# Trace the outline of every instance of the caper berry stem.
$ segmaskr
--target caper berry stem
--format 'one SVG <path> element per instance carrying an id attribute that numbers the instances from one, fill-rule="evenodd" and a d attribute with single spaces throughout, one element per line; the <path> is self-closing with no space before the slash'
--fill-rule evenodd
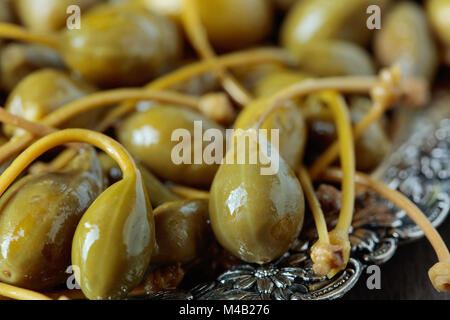
<path id="1" fill-rule="evenodd" d="M 46 136 L 38 140 L 18 156 L 0 177 L 0 196 L 27 166 L 38 157 L 47 151 L 59 145 L 74 142 L 82 142 L 91 144 L 103 150 L 117 162 L 123 173 L 123 178 L 136 176 L 138 170 L 132 158 L 122 145 L 113 139 L 100 133 L 84 129 L 65 129 Z"/>
<path id="2" fill-rule="evenodd" d="M 319 238 L 317 242 L 311 247 L 311 258 L 314 263 L 313 268 L 314 272 L 319 275 L 328 275 L 332 269 L 345 267 L 345 262 L 342 260 L 344 248 L 338 245 L 331 245 L 325 218 L 320 203 L 315 194 L 313 186 L 310 178 L 308 172 L 305 167 L 301 165 L 299 168 L 297 175 L 304 191 L 310 208 L 312 212 Z"/>
<path id="3" fill-rule="evenodd" d="M 362 173 L 356 171 L 355 178 L 355 183 L 372 190 L 393 203 L 399 208 L 406 212 L 411 219 L 419 226 L 434 249 L 438 258 L 439 262 L 432 267 L 429 272 L 432 283 L 438 291 L 450 290 L 450 253 L 444 241 L 438 232 L 427 218 L 414 203 L 412 203 L 409 199 L 399 192 L 390 188 L 381 182 L 377 181 Z M 320 178 L 330 181 L 337 182 L 341 181 L 343 177 L 343 171 L 337 168 L 330 168 L 321 173 Z M 437 282 L 443 278 L 446 278 L 447 283 Z"/>
<path id="4" fill-rule="evenodd" d="M 193 63 L 176 70 L 157 79 L 148 84 L 145 88 L 152 89 L 165 89 L 194 77 L 213 70 L 217 68 L 225 68 L 262 63 L 279 63 L 287 65 L 297 65 L 290 53 L 283 49 L 273 48 L 257 48 L 230 53 Z"/>
<path id="5" fill-rule="evenodd" d="M 353 129 L 353 135 L 354 139 L 359 138 L 362 134 L 370 125 L 381 117 L 392 104 L 399 95 L 399 88 L 401 81 L 401 72 L 399 67 L 394 67 L 389 70 L 383 70 L 380 74 L 379 81 L 371 90 L 372 99 L 374 100 L 373 106 L 369 111 Z M 311 166 L 309 170 L 312 179 L 314 179 L 335 160 L 338 154 L 339 147 L 339 143 L 335 142 L 320 155 Z"/>
<path id="6" fill-rule="evenodd" d="M 57 130 L 48 126 L 31 121 L 25 119 L 16 115 L 12 114 L 2 107 L 0 107 L 0 122 L 2 122 L 25 130 L 37 136 L 41 136 L 46 135 L 52 133 Z"/>
<path id="7" fill-rule="evenodd" d="M 301 184 L 306 197 L 310 208 L 312 212 L 320 242 L 328 244 L 330 243 L 326 222 L 321 206 L 315 194 L 313 186 L 307 170 L 303 165 L 300 165 L 298 172 L 298 177 Z"/>
<path id="8" fill-rule="evenodd" d="M 43 45 L 51 48 L 57 50 L 61 49 L 60 48 L 58 41 L 54 38 L 48 35 L 42 35 L 37 33 L 31 32 L 24 28 L 14 24 L 6 23 L 0 23 L 0 38 L 6 38 L 14 40 L 23 41 Z"/>
<path id="9" fill-rule="evenodd" d="M 185 199 L 209 199 L 210 195 L 208 191 L 201 190 L 190 187 L 175 184 L 169 186 L 169 190 L 176 195 Z"/>
<path id="10" fill-rule="evenodd" d="M 257 124 L 257 128 L 266 121 L 269 116 L 276 110 L 281 107 L 285 101 L 296 98 L 300 98 L 316 92 L 327 90 L 335 90 L 344 93 L 366 93 L 376 84 L 377 78 L 373 76 L 359 76 L 351 77 L 347 76 L 345 77 L 334 77 L 315 79 L 307 79 L 297 83 L 277 92 L 268 99 L 269 108 L 267 110 L 259 120 Z"/>
<path id="11" fill-rule="evenodd" d="M 154 100 L 187 106 L 193 108 L 198 108 L 199 99 L 197 98 L 169 91 L 153 91 L 142 89 L 114 89 L 92 94 L 67 104 L 47 115 L 40 123 L 44 125 L 56 128 L 76 116 L 86 112 L 113 104 L 128 100 Z M 0 163 L 1 163 L 20 152 L 30 144 L 33 140 L 33 135 L 26 133 L 11 140 L 0 147 Z"/>
<path id="12" fill-rule="evenodd" d="M 353 137 L 351 127 L 351 122 L 348 107 L 343 97 L 335 92 L 328 92 L 320 93 L 319 98 L 323 100 L 331 110 L 335 119 L 338 138 L 340 150 L 339 154 L 343 172 L 342 189 L 342 194 L 343 194 L 341 210 L 336 228 L 336 230 L 345 231 L 347 234 L 351 225 L 353 213 L 355 193 L 354 183 L 355 167 L 355 159 Z"/>
<path id="13" fill-rule="evenodd" d="M 51 298 L 43 294 L 30 290 L 25 289 L 15 286 L 3 283 L 0 282 L 0 295 L 5 297 L 14 299 L 19 300 L 52 300 Z"/>
<path id="14" fill-rule="evenodd" d="M 211 45 L 208 40 L 208 37 L 205 30 L 202 25 L 198 10 L 196 0 L 186 0 L 183 2 L 182 17 L 182 21 L 187 35 L 196 51 L 198 52 L 203 59 L 213 59 L 216 55 Z M 234 77 L 221 67 L 216 65 L 215 70 L 220 79 L 224 88 L 236 102 L 242 106 L 248 105 L 253 100 L 251 96 Z"/>
<path id="15" fill-rule="evenodd" d="M 355 157 L 353 140 L 350 117 L 347 104 L 341 95 L 333 91 L 320 92 L 318 96 L 330 109 L 334 116 L 339 144 L 340 152 L 339 152 L 343 175 L 342 184 L 342 203 L 336 227 L 329 233 L 329 237 L 332 247 L 326 245 L 326 250 L 318 251 L 327 256 L 323 261 L 329 266 L 325 268 L 330 279 L 347 264 L 349 258 L 350 244 L 348 236 L 353 216 L 355 189 L 354 181 L 355 169 Z M 321 258 L 319 253 L 318 261 Z M 339 254 L 334 254 L 334 252 L 339 252 Z"/>
<path id="16" fill-rule="evenodd" d="M 245 65 L 251 65 L 259 63 L 280 63 L 288 65 L 295 65 L 295 61 L 286 50 L 273 48 L 260 48 L 231 53 L 190 64 L 163 76 L 147 84 L 145 88 L 151 90 L 164 90 L 189 79 L 220 67 L 223 68 Z M 95 130 L 103 132 L 115 123 L 119 119 L 135 109 L 136 103 L 130 101 L 122 104 L 109 113 L 100 123 Z"/>

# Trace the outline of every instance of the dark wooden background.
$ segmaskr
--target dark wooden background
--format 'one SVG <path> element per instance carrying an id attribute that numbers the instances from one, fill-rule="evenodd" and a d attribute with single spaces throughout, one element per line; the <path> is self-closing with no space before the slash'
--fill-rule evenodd
<path id="1" fill-rule="evenodd" d="M 370 300 L 389 299 L 405 299 L 450 300 L 450 293 L 439 293 L 435 291 L 428 277 L 428 270 L 437 260 L 436 256 L 431 246 L 426 239 L 422 239 L 416 242 L 407 244 L 400 247 L 392 258 L 386 263 L 380 267 L 381 271 L 381 290 L 369 290 L 366 285 L 366 280 L 369 275 L 364 271 L 358 283 L 343 299 L 354 300 L 366 299 Z M 450 217 L 448 217 L 438 230 L 446 244 L 450 246 Z"/>

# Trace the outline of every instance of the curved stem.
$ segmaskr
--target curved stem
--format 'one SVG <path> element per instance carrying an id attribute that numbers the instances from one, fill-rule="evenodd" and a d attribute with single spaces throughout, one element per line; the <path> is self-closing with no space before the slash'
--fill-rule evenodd
<path id="1" fill-rule="evenodd" d="M 448 249 L 438 232 L 427 218 L 414 203 L 413 203 L 405 196 L 401 193 L 388 187 L 388 186 L 371 178 L 363 173 L 357 172 L 355 176 L 355 183 L 361 186 L 365 187 L 374 191 L 381 196 L 393 203 L 407 214 L 422 230 L 434 249 L 440 262 L 450 261 L 450 254 Z M 341 170 L 337 168 L 328 168 L 320 176 L 320 178 L 330 181 L 337 182 L 341 181 L 343 175 Z"/>
<path id="2" fill-rule="evenodd" d="M 335 120 L 339 144 L 340 150 L 340 158 L 342 166 L 343 175 L 342 186 L 342 204 L 337 225 L 335 229 L 344 231 L 347 234 L 351 225 L 353 215 L 355 191 L 354 181 L 355 171 L 355 159 L 353 139 L 351 128 L 351 121 L 347 106 L 342 96 L 334 92 L 326 92 L 319 95 L 319 96 L 327 105 L 331 110 L 334 116 Z"/>
<path id="3" fill-rule="evenodd" d="M 46 46 L 59 51 L 60 47 L 58 41 L 54 38 L 47 35 L 43 35 L 31 32 L 23 27 L 14 24 L 4 23 L 0 23 L 0 38 L 7 38 L 13 40 L 23 41 L 27 42 Z"/>
<path id="4" fill-rule="evenodd" d="M 397 65 L 395 65 L 388 69 L 383 69 L 379 74 L 377 82 L 371 89 L 370 93 L 373 101 L 374 101 L 373 106 L 370 110 L 356 126 L 353 131 L 354 138 L 356 139 L 374 122 L 382 116 L 385 112 L 401 95 L 405 88 L 408 88 L 408 83 L 402 83 L 401 68 Z M 334 161 L 337 155 L 338 147 L 337 142 L 335 142 L 314 162 L 310 169 L 310 174 L 313 179 L 323 170 Z M 418 81 L 416 79 L 410 79 L 409 83 Z"/>
<path id="5" fill-rule="evenodd" d="M 154 91 L 142 89 L 114 89 L 107 91 L 94 93 L 67 104 L 47 115 L 40 123 L 47 126 L 56 128 L 76 116 L 91 110 L 128 100 L 157 100 L 163 102 L 178 104 L 198 109 L 199 99 L 190 96 L 168 91 Z M 18 153 L 28 146 L 33 140 L 33 135 L 26 133 L 22 135 L 15 137 L 5 144 L 0 147 L 0 164 Z"/>
<path id="6" fill-rule="evenodd" d="M 331 144 L 314 162 L 309 169 L 310 174 L 313 180 L 316 179 L 319 174 L 331 164 L 332 164 L 338 155 L 339 149 L 339 144 L 337 140 Z M 376 101 L 369 111 L 353 128 L 353 136 L 355 140 L 359 138 L 369 126 L 380 118 L 384 114 L 386 110 L 389 106 Z"/>
<path id="7" fill-rule="evenodd" d="M 286 50 L 277 48 L 259 48 L 242 51 L 239 51 L 214 57 L 190 64 L 163 76 L 153 81 L 145 87 L 149 89 L 166 89 L 196 76 L 200 75 L 218 68 L 225 68 L 246 65 L 252 65 L 260 63 L 279 63 L 289 65 L 294 65 L 295 62 L 291 56 Z"/>
<path id="8" fill-rule="evenodd" d="M 315 194 L 313 186 L 311 180 L 307 171 L 301 164 L 298 171 L 298 177 L 306 196 L 310 208 L 312 212 L 319 238 L 319 241 L 326 244 L 330 244 L 327 227 L 326 221 L 320 204 Z"/>
<path id="9" fill-rule="evenodd" d="M 18 300 L 52 300 L 51 298 L 43 294 L 33 291 L 25 289 L 11 285 L 3 283 L 0 282 L 0 296 L 2 296 Z"/>
<path id="10" fill-rule="evenodd" d="M 163 102 L 172 103 L 198 109 L 199 98 L 168 91 L 153 91 L 142 89 L 112 89 L 114 90 L 105 91 L 92 94 L 65 105 L 46 116 L 42 121 L 43 124 L 54 127 L 57 127 L 76 116 L 91 110 L 127 100 L 157 100 Z"/>
<path id="11" fill-rule="evenodd" d="M 182 198 L 187 199 L 209 199 L 209 192 L 207 191 L 202 190 L 184 186 L 178 185 L 172 185 L 168 186 L 168 188 L 172 193 Z"/>
<path id="12" fill-rule="evenodd" d="M 304 80 L 277 92 L 269 98 L 268 102 L 269 106 L 258 122 L 258 123 L 262 123 L 277 109 L 283 106 L 283 103 L 288 100 L 296 98 L 300 98 L 312 93 L 327 90 L 334 90 L 343 93 L 368 93 L 377 82 L 377 78 L 374 76 L 358 76 L 352 77 L 347 76 L 343 77 L 335 77 Z"/>
<path id="13" fill-rule="evenodd" d="M 0 197 L 4 192 L 26 167 L 38 157 L 47 151 L 59 145 L 74 142 L 79 142 L 88 143 L 97 147 L 104 151 L 118 163 L 123 173 L 123 177 L 136 175 L 137 168 L 132 158 L 122 145 L 113 139 L 100 133 L 84 129 L 65 129 L 46 136 L 38 140 L 18 156 L 12 163 L 3 173 L 0 177 Z"/>
<path id="14" fill-rule="evenodd" d="M 210 59 L 215 57 L 216 55 L 208 40 L 208 37 L 205 30 L 202 25 L 197 6 L 196 0 L 185 0 L 183 4 L 182 17 L 182 21 L 187 35 L 196 51 L 198 52 L 203 59 Z M 244 89 L 234 77 L 221 67 L 217 66 L 215 70 L 222 82 L 224 88 L 236 102 L 243 106 L 247 105 L 251 102 L 252 98 L 248 92 Z"/>
<path id="15" fill-rule="evenodd" d="M 31 121 L 27 120 L 23 118 L 12 114 L 2 107 L 0 107 L 0 122 L 16 127 L 20 128 L 37 136 L 43 136 L 51 133 L 56 131 L 56 129 Z"/>
<path id="16" fill-rule="evenodd" d="M 282 49 L 268 48 L 259 48 L 240 52 L 236 52 L 190 64 L 161 77 L 146 85 L 145 88 L 151 90 L 164 90 L 189 79 L 220 67 L 221 68 L 244 65 L 250 65 L 265 62 L 280 63 L 292 65 L 295 63 L 289 53 Z M 103 132 L 115 123 L 119 119 L 135 109 L 137 103 L 133 102 L 125 102 L 109 113 L 100 123 L 96 128 L 97 131 Z"/>

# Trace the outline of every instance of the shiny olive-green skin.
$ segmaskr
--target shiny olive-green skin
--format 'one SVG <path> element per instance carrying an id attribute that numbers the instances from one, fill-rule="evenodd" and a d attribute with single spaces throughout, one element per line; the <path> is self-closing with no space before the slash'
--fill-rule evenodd
<path id="1" fill-rule="evenodd" d="M 382 121 L 376 121 L 364 131 L 360 138 L 356 140 L 355 144 L 356 166 L 358 170 L 368 172 L 376 168 L 382 161 L 388 153 L 390 149 L 390 140 L 382 124 Z M 360 122 L 365 115 L 370 109 L 372 107 L 372 103 L 367 99 L 363 99 L 359 100 L 355 99 L 351 105 L 351 119 L 354 124 Z"/>
<path id="2" fill-rule="evenodd" d="M 351 42 L 336 40 L 320 40 L 318 41 L 312 41 L 302 46 L 295 54 L 295 56 L 299 62 L 299 68 L 303 71 L 319 76 L 326 77 L 334 76 L 357 75 L 370 75 L 375 73 L 375 68 L 368 52 L 360 46 Z"/>
<path id="3" fill-rule="evenodd" d="M 70 255 L 73 234 L 82 215 L 90 205 L 101 192 L 103 187 L 100 164 L 93 148 L 74 158 L 67 166 L 60 171 L 26 176 L 12 185 L 0 199 L 0 245 L 2 249 L 0 256 L 0 281 L 36 290 L 49 288 L 58 284 L 67 277 L 66 268 L 71 264 Z"/>
<path id="4" fill-rule="evenodd" d="M 135 175 L 127 175 L 121 180 L 106 189 L 94 202 L 85 213 L 80 221 L 73 237 L 72 252 L 72 264 L 78 267 L 79 273 L 75 272 L 75 276 L 85 296 L 92 300 L 108 300 L 125 298 L 129 292 L 141 282 L 149 265 L 151 257 L 155 248 L 155 239 L 154 220 L 151 206 L 139 172 L 135 171 Z"/>
<path id="5" fill-rule="evenodd" d="M 260 125 L 260 129 L 267 129 L 268 136 L 267 137 L 268 141 L 271 141 L 271 129 L 279 130 L 279 149 L 283 158 L 293 170 L 296 170 L 301 161 L 306 144 L 307 130 L 306 123 L 301 111 L 295 103 L 288 102 L 280 108 L 275 111 Z M 267 111 L 270 106 L 267 99 L 258 99 L 254 101 L 243 110 L 241 112 L 235 122 L 234 129 L 248 129 L 254 126 Z"/>
<path id="6" fill-rule="evenodd" d="M 84 81 L 73 78 L 66 73 L 62 71 L 51 69 L 42 69 L 31 74 L 22 80 L 14 89 L 8 97 L 5 107 L 11 113 L 32 121 L 39 121 L 51 112 L 68 103 L 94 92 L 97 89 Z M 95 112 L 79 116 L 65 124 L 68 127 L 87 127 L 95 121 Z M 4 128 L 5 133 L 10 136 L 24 131 L 20 129 L 16 129 L 6 124 Z"/>
<path id="7" fill-rule="evenodd" d="M 422 7 L 412 2 L 400 2 L 393 7 L 384 18 L 383 22 L 383 26 L 376 34 L 374 45 L 374 49 L 377 60 L 383 66 L 389 66 L 396 63 L 401 66 L 404 76 L 422 76 L 431 80 L 437 68 L 437 55 L 435 46 Z"/>
<path id="8" fill-rule="evenodd" d="M 208 200 L 180 200 L 178 201 L 168 202 L 154 209 L 155 223 L 156 240 L 158 247 L 158 251 L 156 255 L 152 257 L 152 263 L 172 264 L 175 263 L 186 263 L 195 259 L 205 248 L 209 242 L 210 231 L 210 227 L 208 223 Z"/>
<path id="9" fill-rule="evenodd" d="M 270 34 L 272 27 L 273 17 L 273 11 L 272 6 L 269 0 L 210 0 L 206 1 L 202 0 L 196 0 L 202 23 L 214 47 L 220 50 L 235 50 L 254 45 L 261 41 Z"/>
<path id="10" fill-rule="evenodd" d="M 337 1 L 323 0 L 303 0 L 297 2 L 285 17 L 281 29 L 281 44 L 293 52 L 297 52 L 302 45 L 314 40 L 341 39 L 364 44 L 369 40 L 371 31 L 366 26 L 366 22 L 368 18 L 366 11 L 369 6 L 373 4 L 370 0 L 341 0 Z M 384 0 L 382 1 L 377 1 L 377 5 L 383 7 L 388 1 Z"/>
<path id="11" fill-rule="evenodd" d="M 180 107 L 159 105 L 142 112 L 137 112 L 126 118 L 116 131 L 119 140 L 131 154 L 149 168 L 153 173 L 162 178 L 183 184 L 204 187 L 209 187 L 218 168 L 218 164 L 206 164 L 203 160 L 201 164 L 194 164 L 194 121 L 202 121 L 203 133 L 208 129 L 217 129 L 222 131 L 224 137 L 225 135 L 221 126 L 211 121 L 202 115 L 189 109 Z M 172 150 L 182 141 L 172 141 L 172 133 L 178 129 L 184 129 L 188 130 L 191 136 L 191 164 L 187 163 L 175 164 L 172 158 Z M 203 150 L 211 143 L 203 142 Z"/>
<path id="12" fill-rule="evenodd" d="M 426 0 L 426 8 L 428 20 L 441 41 L 445 47 L 450 48 L 450 1 L 446 0 Z"/>
<path id="13" fill-rule="evenodd" d="M 64 68 L 64 64 L 59 54 L 55 51 L 49 48 L 42 46 L 31 44 L 9 43 L 4 47 L 0 53 L 0 84 L 2 88 L 8 92 L 12 91 L 19 82 L 27 76 L 39 69 L 45 68 L 62 69 Z"/>
<path id="14" fill-rule="evenodd" d="M 237 164 L 235 157 L 228 151 L 225 161 L 219 168 L 210 191 L 209 209 L 211 224 L 216 238 L 223 247 L 238 258 L 247 262 L 256 263 L 267 263 L 277 258 L 287 251 L 298 236 L 302 226 L 304 213 L 304 201 L 302 189 L 294 173 L 283 159 L 279 156 L 279 171 L 272 175 L 262 175 L 260 170 L 263 166 L 259 163 L 255 164 Z M 271 152 L 276 153 L 275 148 L 271 148 Z M 242 152 L 249 152 L 248 148 Z"/>
<path id="15" fill-rule="evenodd" d="M 69 16 L 67 10 L 70 5 L 78 5 L 82 13 L 94 5 L 102 2 L 105 0 L 12 0 L 15 6 L 16 11 L 21 21 L 27 28 L 40 32 L 51 32 L 56 31 L 64 27 Z"/>
<path id="16" fill-rule="evenodd" d="M 140 171 L 142 175 L 142 178 L 148 194 L 151 205 L 155 208 L 166 202 L 174 201 L 180 198 L 174 194 L 146 168 L 142 165 L 138 165 Z M 109 180 L 106 184 L 110 185 L 111 180 L 116 180 L 120 179 L 122 175 L 119 167 L 115 161 L 105 153 L 100 153 L 99 157 L 105 177 Z"/>
<path id="17" fill-rule="evenodd" d="M 171 69 L 181 54 L 182 48 L 181 38 L 175 25 L 165 17 L 156 15 L 141 7 L 108 4 L 98 6 L 82 16 L 82 29 L 65 30 L 62 35 L 62 42 L 61 51 L 65 61 L 71 69 L 76 71 L 92 82 L 101 86 L 126 86 L 141 85 Z"/>
<path id="18" fill-rule="evenodd" d="M 201 21 L 209 37 L 210 41 L 215 48 L 222 51 L 236 50 L 254 45 L 262 41 L 269 35 L 273 25 L 273 8 L 271 0 L 210 0 L 206 1 L 202 0 L 195 0 L 197 6 Z M 154 12 L 167 17 L 181 25 L 182 21 L 183 0 L 136 0 L 137 3 L 141 3 L 147 8 Z"/>

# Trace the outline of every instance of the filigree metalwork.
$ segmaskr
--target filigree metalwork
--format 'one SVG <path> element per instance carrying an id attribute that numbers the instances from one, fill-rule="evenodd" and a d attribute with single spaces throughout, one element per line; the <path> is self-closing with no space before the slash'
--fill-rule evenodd
<path id="1" fill-rule="evenodd" d="M 309 250 L 314 239 L 308 231 L 302 233 L 303 238 L 287 253 L 276 261 L 266 265 L 251 265 L 247 264 L 236 266 L 219 276 L 215 282 L 200 285 L 192 289 L 190 293 L 159 293 L 158 298 L 173 299 L 187 297 L 198 299 L 282 299 L 305 300 L 335 299 L 341 297 L 354 286 L 366 265 L 385 263 L 393 256 L 399 244 L 420 238 L 424 235 L 403 212 L 390 203 L 369 192 L 356 198 L 356 204 L 360 201 L 365 201 L 366 206 L 361 210 L 355 212 L 350 238 L 352 246 L 351 257 L 346 269 L 331 279 L 315 275 L 312 269 L 312 262 L 309 256 Z M 408 132 L 414 132 L 386 161 L 383 167 L 387 168 L 382 173 L 383 179 L 391 188 L 399 190 L 419 206 L 436 227 L 443 222 L 448 214 L 450 205 L 450 119 L 446 116 L 420 115 L 420 122 L 412 122 Z"/>

